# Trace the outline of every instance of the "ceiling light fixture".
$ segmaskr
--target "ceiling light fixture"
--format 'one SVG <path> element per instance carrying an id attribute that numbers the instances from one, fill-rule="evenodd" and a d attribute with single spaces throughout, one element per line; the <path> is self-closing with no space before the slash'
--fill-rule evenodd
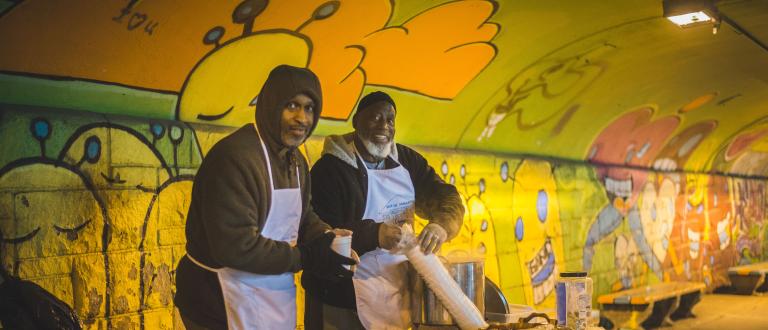
<path id="1" fill-rule="evenodd" d="M 663 0 L 663 6 L 664 16 L 672 22 L 677 25 L 684 28 L 714 23 L 718 16 L 718 12 L 713 0 Z"/>
<path id="2" fill-rule="evenodd" d="M 714 35 L 718 32 L 722 20 L 732 27 L 739 33 L 745 36 L 764 50 L 768 52 L 768 46 L 745 29 L 736 22 L 717 9 L 716 5 L 716 0 L 662 0 L 664 16 L 675 24 L 683 28 L 712 24 Z"/>

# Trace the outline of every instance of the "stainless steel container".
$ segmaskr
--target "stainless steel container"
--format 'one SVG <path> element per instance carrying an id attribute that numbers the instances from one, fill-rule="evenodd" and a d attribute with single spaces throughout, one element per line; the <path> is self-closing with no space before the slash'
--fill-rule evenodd
<path id="1" fill-rule="evenodd" d="M 484 296 L 485 292 L 484 259 L 477 257 L 449 257 L 440 259 L 453 278 L 459 285 L 461 289 L 477 307 L 482 315 L 485 311 Z M 411 299 L 411 316 L 413 324 L 422 325 L 451 325 L 456 324 L 448 311 L 440 302 L 432 290 L 429 289 L 422 278 L 414 271 L 410 271 Z"/>

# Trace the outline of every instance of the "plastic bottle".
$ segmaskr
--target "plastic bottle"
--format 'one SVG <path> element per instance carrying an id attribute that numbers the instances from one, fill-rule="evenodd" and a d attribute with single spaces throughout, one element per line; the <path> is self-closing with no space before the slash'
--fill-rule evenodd
<path id="1" fill-rule="evenodd" d="M 586 272 L 560 272 L 555 288 L 556 294 L 557 320 L 559 329 L 579 330 L 584 330 L 588 328 L 588 322 L 592 309 L 592 280 L 588 277 Z"/>

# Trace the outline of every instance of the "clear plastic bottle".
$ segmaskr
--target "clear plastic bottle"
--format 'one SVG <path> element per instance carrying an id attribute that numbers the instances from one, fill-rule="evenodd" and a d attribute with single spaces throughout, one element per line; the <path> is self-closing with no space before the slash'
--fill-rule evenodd
<path id="1" fill-rule="evenodd" d="M 591 278 L 587 277 L 587 272 L 561 272 L 556 284 L 556 302 L 558 326 L 559 329 L 579 330 L 584 330 L 588 328 L 588 322 L 592 309 L 592 294 L 593 290 Z"/>

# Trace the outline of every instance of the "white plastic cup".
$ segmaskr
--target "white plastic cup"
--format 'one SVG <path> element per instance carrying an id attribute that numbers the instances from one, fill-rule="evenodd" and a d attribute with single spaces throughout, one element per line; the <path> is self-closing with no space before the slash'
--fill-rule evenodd
<path id="1" fill-rule="evenodd" d="M 331 246 L 332 250 L 341 255 L 346 257 L 351 258 L 351 247 L 352 235 L 345 236 L 341 236 L 337 235 L 332 242 Z M 351 265 L 342 265 L 347 269 L 351 269 Z"/>

